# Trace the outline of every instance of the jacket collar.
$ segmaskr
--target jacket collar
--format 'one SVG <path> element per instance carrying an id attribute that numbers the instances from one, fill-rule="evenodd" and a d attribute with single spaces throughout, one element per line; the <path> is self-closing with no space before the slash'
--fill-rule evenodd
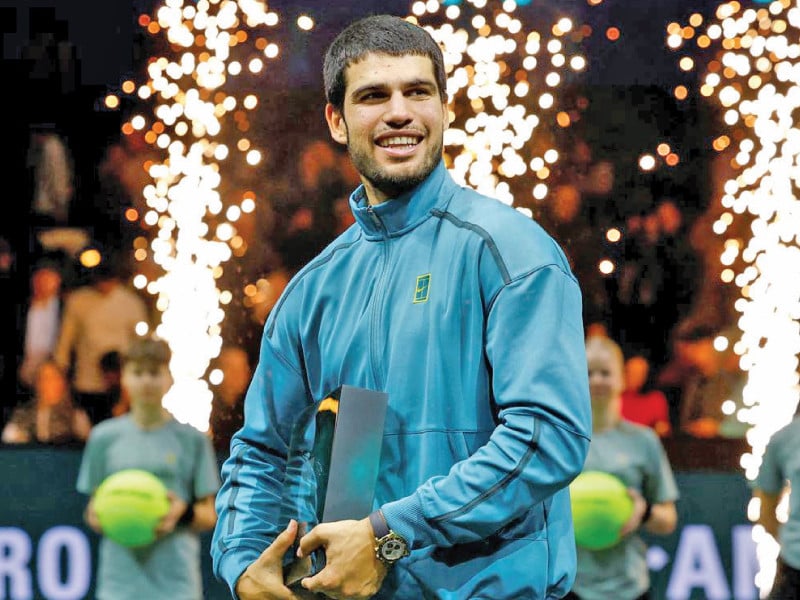
<path id="1" fill-rule="evenodd" d="M 444 207 L 458 187 L 441 160 L 427 178 L 416 187 L 392 199 L 371 207 L 368 204 L 364 185 L 359 186 L 350 197 L 350 207 L 358 224 L 363 231 L 367 239 L 377 239 L 402 235 L 417 226 L 429 217 L 432 209 Z"/>

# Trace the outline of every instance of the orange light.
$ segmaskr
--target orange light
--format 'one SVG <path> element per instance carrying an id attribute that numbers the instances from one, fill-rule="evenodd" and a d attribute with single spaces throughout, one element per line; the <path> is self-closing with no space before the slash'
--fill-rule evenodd
<path id="1" fill-rule="evenodd" d="M 617 41 L 620 37 L 620 30 L 616 27 L 609 27 L 606 31 L 606 36 L 608 40 L 613 41 Z"/>

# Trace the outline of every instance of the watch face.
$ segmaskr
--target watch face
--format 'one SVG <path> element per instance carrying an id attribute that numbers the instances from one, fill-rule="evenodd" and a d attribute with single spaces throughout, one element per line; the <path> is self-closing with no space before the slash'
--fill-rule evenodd
<path id="1" fill-rule="evenodd" d="M 385 541 L 380 547 L 380 554 L 383 559 L 388 562 L 395 562 L 406 555 L 407 547 L 406 543 L 401 539 L 394 538 Z"/>

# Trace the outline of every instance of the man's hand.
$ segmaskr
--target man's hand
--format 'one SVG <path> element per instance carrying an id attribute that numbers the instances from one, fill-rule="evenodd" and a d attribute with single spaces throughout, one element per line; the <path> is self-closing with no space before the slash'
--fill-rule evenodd
<path id="1" fill-rule="evenodd" d="M 378 592 L 387 572 L 387 567 L 376 558 L 374 547 L 374 534 L 368 518 L 357 521 L 350 520 L 319 524 L 306 535 L 301 538 L 298 556 L 302 558 L 309 555 L 316 548 L 325 548 L 326 565 L 318 574 L 303 579 L 301 584 L 308 591 L 322 593 L 334 599 L 356 599 L 369 598 Z"/>
<path id="2" fill-rule="evenodd" d="M 297 534 L 297 521 L 291 520 L 289 524 L 262 553 L 254 562 L 249 565 L 239 578 L 235 587 L 236 593 L 240 600 L 300 600 L 303 596 L 297 595 L 284 585 L 284 579 L 282 562 L 285 554 L 293 544 Z"/>
<path id="3" fill-rule="evenodd" d="M 168 499 L 170 503 L 170 507 L 165 515 L 159 522 L 156 528 L 156 535 L 161 536 L 169 534 L 174 530 L 179 520 L 187 509 L 188 503 L 170 490 L 168 493 Z"/>

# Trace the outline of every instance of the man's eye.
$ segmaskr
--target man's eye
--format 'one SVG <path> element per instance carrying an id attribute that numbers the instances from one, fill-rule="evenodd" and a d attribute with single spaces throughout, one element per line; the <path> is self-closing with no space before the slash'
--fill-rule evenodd
<path id="1" fill-rule="evenodd" d="M 361 99 L 363 100 L 361 101 L 372 101 L 382 99 L 385 95 L 379 92 L 371 92 L 363 95 Z"/>

